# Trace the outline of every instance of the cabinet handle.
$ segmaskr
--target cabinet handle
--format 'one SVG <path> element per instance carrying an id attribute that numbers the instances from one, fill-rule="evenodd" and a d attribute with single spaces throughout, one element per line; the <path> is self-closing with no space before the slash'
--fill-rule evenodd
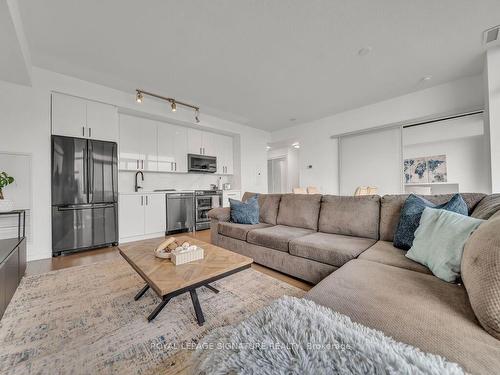
<path id="1" fill-rule="evenodd" d="M 137 165 L 137 169 L 139 169 L 139 160 L 138 159 L 136 160 L 137 164 L 136 162 Z"/>
<path id="2" fill-rule="evenodd" d="M 141 194 L 141 206 L 145 205 L 144 204 L 144 198 Z"/>
<path id="3" fill-rule="evenodd" d="M 92 130 L 89 126 L 88 130 L 89 134 L 89 139 L 92 135 Z"/>
<path id="4" fill-rule="evenodd" d="M 202 148 L 200 146 L 200 154 L 202 154 Z"/>
<path id="5" fill-rule="evenodd" d="M 149 200 L 147 195 L 146 197 L 146 205 L 148 205 Z"/>
<path id="6" fill-rule="evenodd" d="M 175 161 L 174 165 L 175 163 L 175 171 L 177 171 L 177 163 Z"/>
<path id="7" fill-rule="evenodd" d="M 85 137 L 85 126 L 82 126 L 82 136 Z"/>
<path id="8" fill-rule="evenodd" d="M 141 160 L 141 161 L 142 168 L 140 169 L 144 169 L 144 160 Z"/>

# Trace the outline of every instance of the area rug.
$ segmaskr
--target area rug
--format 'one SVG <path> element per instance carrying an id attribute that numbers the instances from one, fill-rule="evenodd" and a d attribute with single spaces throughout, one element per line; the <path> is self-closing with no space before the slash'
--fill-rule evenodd
<path id="1" fill-rule="evenodd" d="M 249 268 L 212 284 L 221 292 L 216 294 L 206 288 L 199 289 L 198 294 L 206 320 L 203 327 L 197 325 L 189 293 L 173 298 L 156 319 L 149 323 L 146 318 L 159 302 L 159 298 L 150 290 L 139 301 L 134 301 L 134 296 L 144 283 L 123 259 L 76 267 L 24 278 L 0 322 L 0 374 L 15 374 L 173 374 L 189 372 L 189 357 L 199 341 L 209 332 L 218 327 L 235 324 L 259 309 L 285 295 L 300 297 L 306 292 Z"/>
<path id="2" fill-rule="evenodd" d="M 351 321 L 349 317 L 317 304 L 312 301 L 285 296 L 269 305 L 233 327 L 223 327 L 213 331 L 202 339 L 192 357 L 193 363 L 192 369 L 194 374 L 212 375 L 223 374 L 318 374 L 364 374 L 453 375 L 465 374 L 458 364 L 448 362 L 440 356 L 424 353 L 415 347 L 395 341 L 381 332 Z"/>

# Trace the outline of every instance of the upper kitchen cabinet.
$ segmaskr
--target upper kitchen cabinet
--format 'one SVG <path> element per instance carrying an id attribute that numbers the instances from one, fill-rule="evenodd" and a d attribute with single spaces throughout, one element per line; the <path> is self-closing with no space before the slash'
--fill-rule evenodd
<path id="1" fill-rule="evenodd" d="M 166 123 L 158 122 L 158 171 L 171 172 L 187 172 L 188 137 L 188 132 L 187 128 Z"/>
<path id="2" fill-rule="evenodd" d="M 52 134 L 66 136 L 85 138 L 109 141 L 118 141 L 118 121 L 117 110 L 115 106 L 88 100 L 58 93 L 52 93 Z"/>
<path id="3" fill-rule="evenodd" d="M 190 154 L 194 154 L 203 155 L 203 147 L 204 149 L 203 142 L 203 131 L 190 128 L 188 130 L 188 153 Z"/>
<path id="4" fill-rule="evenodd" d="M 120 143 L 119 151 L 120 155 L 119 159 L 119 169 L 124 170 L 133 170 L 158 171 L 157 153 L 158 149 L 157 140 L 157 122 L 139 117 L 119 114 L 119 137 Z"/>
<path id="5" fill-rule="evenodd" d="M 87 101 L 87 125 L 89 133 L 89 137 L 93 139 L 107 141 L 118 141 L 119 129 L 117 108 L 114 106 L 97 102 Z"/>
<path id="6" fill-rule="evenodd" d="M 219 135 L 217 137 L 218 152 L 217 155 L 217 174 L 223 174 L 232 175 L 234 172 L 233 149 L 233 138 L 229 136 Z"/>

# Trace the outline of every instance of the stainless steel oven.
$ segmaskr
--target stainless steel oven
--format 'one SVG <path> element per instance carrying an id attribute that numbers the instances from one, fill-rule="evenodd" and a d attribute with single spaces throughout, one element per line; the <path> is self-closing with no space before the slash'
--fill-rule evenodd
<path id="1" fill-rule="evenodd" d="M 210 220 L 208 216 L 208 212 L 213 208 L 220 207 L 222 206 L 222 190 L 200 190 L 195 192 L 195 222 L 196 230 L 202 230 L 210 228 Z"/>
<path id="2" fill-rule="evenodd" d="M 217 161 L 216 157 L 210 156 L 192 154 L 188 154 L 188 172 L 207 173 L 217 173 Z"/>

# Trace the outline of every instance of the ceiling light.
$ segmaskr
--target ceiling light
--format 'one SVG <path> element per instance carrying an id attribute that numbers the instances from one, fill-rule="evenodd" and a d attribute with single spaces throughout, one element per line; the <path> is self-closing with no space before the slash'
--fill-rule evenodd
<path id="1" fill-rule="evenodd" d="M 359 50 L 358 53 L 359 56 L 365 56 L 369 54 L 372 50 L 373 48 L 369 46 L 365 47 L 364 47 Z"/>
<path id="2" fill-rule="evenodd" d="M 144 97 L 142 93 L 143 92 L 137 91 L 136 96 L 136 102 L 138 103 L 142 103 L 143 101 L 143 97 Z"/>
<path id="3" fill-rule="evenodd" d="M 300 147 L 300 143 L 298 142 L 294 142 L 292 145 L 293 148 L 299 149 Z"/>
<path id="4" fill-rule="evenodd" d="M 269 151 L 271 148 L 271 146 L 266 146 L 266 150 Z"/>
<path id="5" fill-rule="evenodd" d="M 196 109 L 195 112 L 195 119 L 196 123 L 200 123 L 199 116 L 199 109 Z"/>
<path id="6" fill-rule="evenodd" d="M 426 76 L 424 76 L 421 80 L 425 82 L 430 81 L 432 78 L 432 76 L 430 75 Z"/>
<path id="7" fill-rule="evenodd" d="M 176 107 L 176 103 L 173 99 L 173 101 L 171 101 L 171 108 L 172 112 L 176 112 L 177 108 Z"/>

